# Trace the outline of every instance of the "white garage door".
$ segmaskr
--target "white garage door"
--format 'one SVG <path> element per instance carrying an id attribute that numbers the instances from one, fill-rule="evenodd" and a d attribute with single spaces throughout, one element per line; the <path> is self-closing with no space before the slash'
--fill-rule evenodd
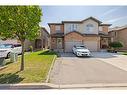
<path id="1" fill-rule="evenodd" d="M 84 44 L 90 51 L 97 51 L 98 44 L 97 41 L 85 41 Z"/>
<path id="2" fill-rule="evenodd" d="M 81 45 L 82 43 L 82 41 L 67 41 L 69 42 L 65 42 L 65 52 L 72 52 L 72 49 L 74 45 Z"/>
<path id="3" fill-rule="evenodd" d="M 97 51 L 97 49 L 98 45 L 96 41 L 84 41 L 86 42 L 78 41 L 68 41 L 70 42 L 65 42 L 65 52 L 72 52 L 72 49 L 74 45 L 79 45 L 83 44 L 91 51 Z"/>

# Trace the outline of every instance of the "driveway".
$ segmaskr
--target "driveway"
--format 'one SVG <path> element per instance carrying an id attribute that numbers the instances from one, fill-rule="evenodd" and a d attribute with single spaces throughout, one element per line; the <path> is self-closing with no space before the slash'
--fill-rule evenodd
<path id="1" fill-rule="evenodd" d="M 50 82 L 54 84 L 81 84 L 98 83 L 127 83 L 127 72 L 124 67 L 125 66 L 127 65 L 127 56 L 110 53 L 102 52 L 93 52 L 93 57 L 88 58 L 88 57 L 79 58 L 74 55 L 71 53 L 61 53 L 61 57 L 57 58 L 57 60 L 56 60 L 53 68 L 51 72 L 50 78 Z M 118 63 L 122 62 L 122 65 Z"/>

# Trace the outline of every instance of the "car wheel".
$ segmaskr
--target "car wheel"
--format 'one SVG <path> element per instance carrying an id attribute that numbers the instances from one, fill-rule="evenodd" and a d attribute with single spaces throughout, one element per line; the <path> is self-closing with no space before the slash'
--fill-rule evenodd
<path id="1" fill-rule="evenodd" d="M 76 56 L 79 57 L 78 53 L 76 51 Z"/>

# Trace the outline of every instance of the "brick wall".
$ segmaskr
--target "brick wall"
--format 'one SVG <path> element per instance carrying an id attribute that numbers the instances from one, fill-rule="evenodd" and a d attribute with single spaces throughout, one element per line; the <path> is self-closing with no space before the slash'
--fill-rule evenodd
<path id="1" fill-rule="evenodd" d="M 108 27 L 110 26 L 102 26 L 102 30 L 103 32 L 107 32 L 108 34 Z"/>
<path id="2" fill-rule="evenodd" d="M 124 47 L 120 49 L 123 50 L 127 50 L 127 27 L 126 29 L 116 30 L 118 31 L 115 30 L 111 32 L 109 32 L 109 35 L 112 36 L 113 40 L 114 41 L 118 41 L 122 42 L 124 46 L 122 46 Z"/>
<path id="3" fill-rule="evenodd" d="M 57 38 L 55 38 L 51 37 L 51 47 L 49 48 L 54 49 L 58 48 L 57 47 Z"/>

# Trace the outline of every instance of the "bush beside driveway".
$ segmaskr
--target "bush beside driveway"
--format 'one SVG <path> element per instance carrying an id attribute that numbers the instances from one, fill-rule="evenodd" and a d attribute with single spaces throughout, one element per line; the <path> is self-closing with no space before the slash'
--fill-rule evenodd
<path id="1" fill-rule="evenodd" d="M 19 56 L 18 62 L 9 64 L 6 65 L 8 66 L 4 69 L 0 70 L 0 83 L 3 84 L 18 83 L 41 83 L 45 81 L 49 70 L 53 60 L 56 55 L 56 54 L 57 53 L 53 52 L 47 50 L 45 51 L 39 51 L 30 53 L 25 55 L 25 70 L 20 72 L 19 70 L 20 68 L 20 58 Z"/>

